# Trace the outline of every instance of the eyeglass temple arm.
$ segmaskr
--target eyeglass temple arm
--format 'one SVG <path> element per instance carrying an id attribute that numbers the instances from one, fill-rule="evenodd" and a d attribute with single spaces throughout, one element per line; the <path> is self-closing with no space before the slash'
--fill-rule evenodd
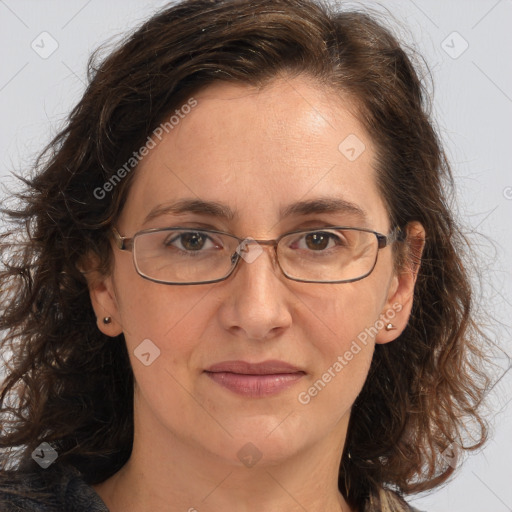
<path id="1" fill-rule="evenodd" d="M 406 235 L 404 231 L 398 226 L 396 226 L 389 235 L 385 236 L 382 235 L 378 236 L 379 246 L 379 250 L 387 246 L 396 241 L 403 241 L 406 239 Z"/>
<path id="2" fill-rule="evenodd" d="M 115 241 L 115 242 L 119 249 L 125 251 L 129 251 L 132 249 L 133 245 L 133 239 L 131 238 L 121 236 L 120 234 L 115 227 L 112 227 L 112 232 L 114 233 Z"/>

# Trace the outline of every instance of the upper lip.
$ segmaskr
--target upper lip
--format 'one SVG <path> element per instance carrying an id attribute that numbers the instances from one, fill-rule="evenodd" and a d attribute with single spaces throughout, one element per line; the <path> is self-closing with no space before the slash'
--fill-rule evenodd
<path id="1" fill-rule="evenodd" d="M 261 375 L 291 373 L 305 373 L 300 369 L 286 362 L 277 360 L 269 360 L 258 363 L 251 363 L 240 360 L 234 361 L 226 361 L 215 364 L 205 370 L 209 372 L 227 372 L 240 374 Z"/>

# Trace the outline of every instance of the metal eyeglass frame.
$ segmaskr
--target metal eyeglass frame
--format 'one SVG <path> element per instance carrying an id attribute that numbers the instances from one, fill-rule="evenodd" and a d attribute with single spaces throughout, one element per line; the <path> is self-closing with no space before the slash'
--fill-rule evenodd
<path id="1" fill-rule="evenodd" d="M 343 226 L 325 226 L 317 228 L 296 230 L 282 234 L 277 239 L 263 240 L 256 240 L 249 237 L 241 238 L 229 233 L 217 230 L 186 227 L 158 228 L 154 228 L 138 231 L 131 237 L 122 236 L 115 227 L 111 228 L 115 238 L 116 245 L 120 250 L 132 252 L 134 266 L 138 274 L 143 278 L 153 282 L 169 285 L 186 285 L 209 284 L 223 281 L 229 278 L 233 273 L 242 257 L 237 250 L 231 257 L 232 266 L 229 272 L 224 277 L 213 280 L 206 281 L 184 282 L 170 282 L 152 278 L 141 273 L 135 260 L 135 255 L 133 251 L 135 238 L 142 234 L 163 231 L 174 231 L 181 230 L 220 234 L 236 239 L 239 243 L 238 248 L 243 242 L 252 244 L 256 243 L 260 245 L 269 245 L 274 247 L 276 260 L 281 271 L 286 278 L 297 282 L 331 284 L 348 283 L 358 281 L 365 278 L 372 273 L 377 263 L 379 251 L 396 241 L 405 241 L 405 234 L 399 226 L 395 226 L 389 234 L 385 235 L 370 229 L 364 228 L 358 228 Z M 346 280 L 330 281 L 305 280 L 292 277 L 287 274 L 281 266 L 277 251 L 277 247 L 280 240 L 285 237 L 292 234 L 322 231 L 322 229 L 327 230 L 344 230 L 361 231 L 371 233 L 377 238 L 378 243 L 378 247 L 374 263 L 371 269 L 365 275 L 355 278 Z"/>

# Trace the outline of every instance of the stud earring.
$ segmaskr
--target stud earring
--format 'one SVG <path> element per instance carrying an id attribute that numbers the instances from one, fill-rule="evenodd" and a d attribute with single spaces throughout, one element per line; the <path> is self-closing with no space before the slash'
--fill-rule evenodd
<path id="1" fill-rule="evenodd" d="M 385 330 L 387 331 L 396 330 L 396 328 L 392 323 L 388 323 L 387 325 L 386 323 Z"/>
<path id="2" fill-rule="evenodd" d="M 106 325 L 110 324 L 112 320 L 111 317 L 104 317 L 103 319 L 103 323 Z"/>

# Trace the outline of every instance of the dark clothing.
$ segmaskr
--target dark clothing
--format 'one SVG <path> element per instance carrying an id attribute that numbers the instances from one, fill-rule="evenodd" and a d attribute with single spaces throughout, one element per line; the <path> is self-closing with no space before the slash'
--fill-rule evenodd
<path id="1" fill-rule="evenodd" d="M 83 480 L 79 471 L 73 467 L 67 466 L 63 468 L 57 464 L 53 464 L 48 468 L 37 472 L 14 474 L 8 481 L 3 474 L 0 483 L 0 512 L 110 512 L 105 504 L 96 492 Z M 23 497 L 15 494 L 23 492 L 32 497 Z"/>

